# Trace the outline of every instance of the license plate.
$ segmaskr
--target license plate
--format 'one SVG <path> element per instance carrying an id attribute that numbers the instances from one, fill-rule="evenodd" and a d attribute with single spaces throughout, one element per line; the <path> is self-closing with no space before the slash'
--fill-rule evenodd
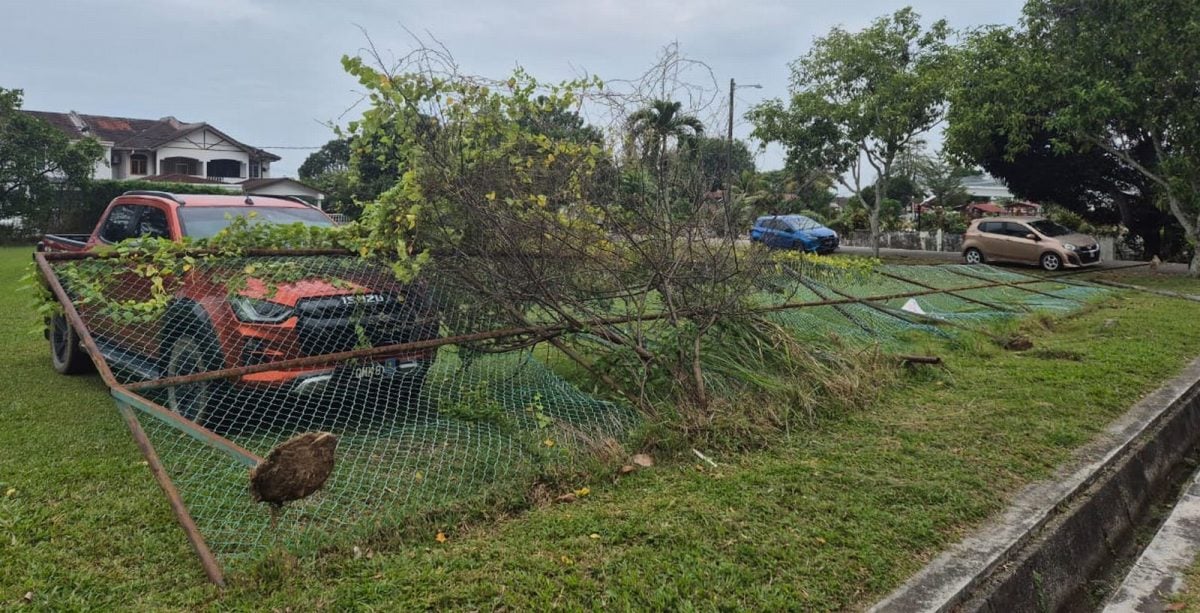
<path id="1" fill-rule="evenodd" d="M 362 379 L 395 375 L 397 368 L 397 359 L 391 358 L 384 361 L 365 366 L 356 367 L 350 372 L 353 379 Z"/>

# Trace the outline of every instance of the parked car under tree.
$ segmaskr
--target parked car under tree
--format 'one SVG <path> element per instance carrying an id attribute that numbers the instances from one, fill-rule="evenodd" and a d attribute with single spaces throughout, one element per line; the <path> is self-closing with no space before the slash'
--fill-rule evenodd
<path id="1" fill-rule="evenodd" d="M 963 260 L 969 264 L 998 261 L 1040 265 L 1044 270 L 1051 271 L 1099 264 L 1101 260 L 1100 247 L 1095 238 L 1077 232 L 1044 218 L 1012 217 L 992 217 L 973 220 L 964 235 L 963 248 Z"/>
<path id="2" fill-rule="evenodd" d="M 836 232 L 803 215 L 789 215 L 765 216 L 757 218 L 750 232 L 750 241 L 759 242 L 769 248 L 796 249 L 823 254 L 831 253 L 837 250 L 839 243 L 839 238 Z"/>

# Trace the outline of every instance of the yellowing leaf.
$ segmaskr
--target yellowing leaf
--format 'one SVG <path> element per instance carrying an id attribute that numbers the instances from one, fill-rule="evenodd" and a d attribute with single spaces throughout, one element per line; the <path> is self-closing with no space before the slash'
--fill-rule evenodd
<path id="1" fill-rule="evenodd" d="M 590 494 L 590 490 L 587 486 L 579 489 L 575 490 L 575 494 L 580 497 L 586 496 Z"/>
<path id="2" fill-rule="evenodd" d="M 414 480 L 418 482 L 422 481 L 423 480 L 423 476 L 422 472 L 418 471 L 417 471 L 414 476 Z"/>
<path id="3" fill-rule="evenodd" d="M 601 538 L 601 535 L 597 533 L 593 533 L 589 535 L 589 539 L 590 538 L 594 540 L 597 540 Z"/>
<path id="4" fill-rule="evenodd" d="M 6 490 L 5 495 L 6 497 L 10 497 L 16 493 L 18 491 L 14 488 L 11 487 Z"/>
<path id="5" fill-rule="evenodd" d="M 552 447 L 556 444 L 555 443 L 552 439 L 548 438 L 543 441 L 543 445 L 547 447 Z"/>
<path id="6" fill-rule="evenodd" d="M 435 540 L 439 543 L 444 543 L 449 539 L 442 531 L 438 531 L 437 536 L 436 534 Z"/>

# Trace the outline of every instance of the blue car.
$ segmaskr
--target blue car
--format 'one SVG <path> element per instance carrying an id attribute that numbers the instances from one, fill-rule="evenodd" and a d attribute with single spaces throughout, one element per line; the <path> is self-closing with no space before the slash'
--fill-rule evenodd
<path id="1" fill-rule="evenodd" d="M 796 249 L 822 254 L 833 253 L 838 247 L 840 241 L 836 232 L 805 216 L 793 215 L 766 216 L 757 218 L 750 232 L 750 240 L 760 242 L 769 248 Z"/>

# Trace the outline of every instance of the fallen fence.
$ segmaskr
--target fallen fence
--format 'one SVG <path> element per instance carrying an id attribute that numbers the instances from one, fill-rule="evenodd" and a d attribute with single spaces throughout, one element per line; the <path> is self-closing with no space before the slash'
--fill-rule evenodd
<path id="1" fill-rule="evenodd" d="M 501 484 L 574 465 L 583 454 L 619 450 L 622 439 L 641 419 L 632 407 L 584 392 L 558 374 L 555 352 L 533 353 L 556 338 L 594 336 L 596 329 L 666 319 L 667 313 L 620 313 L 585 321 L 538 323 L 535 311 L 526 326 L 494 326 L 485 301 L 464 296 L 435 278 L 399 284 L 395 277 L 341 251 L 254 251 L 238 257 L 207 260 L 199 253 L 167 287 L 143 262 L 132 265 L 113 255 L 37 253 L 34 260 L 62 309 L 62 320 L 51 336 L 80 344 L 110 390 L 125 421 L 211 582 L 224 584 L 223 559 L 239 559 L 272 545 L 319 547 L 344 532 L 369 534 L 402 525 L 407 518 L 443 505 L 483 499 Z M 943 328 L 966 327 L 1035 310 L 1068 312 L 1107 290 L 983 266 L 887 266 L 867 275 L 814 279 L 782 266 L 763 271 L 761 286 L 748 302 L 747 313 L 773 318 L 798 336 L 903 347 L 913 333 L 947 334 Z"/>

